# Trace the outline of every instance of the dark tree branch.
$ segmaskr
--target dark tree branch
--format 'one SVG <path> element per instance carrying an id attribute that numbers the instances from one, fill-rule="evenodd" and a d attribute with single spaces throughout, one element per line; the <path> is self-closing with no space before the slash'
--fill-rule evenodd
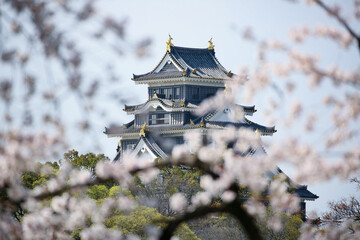
<path id="1" fill-rule="evenodd" d="M 360 36 L 355 33 L 355 32 L 343 18 L 337 14 L 321 0 L 315 0 L 316 3 L 330 15 L 336 18 L 338 22 L 342 25 L 357 42 L 359 51 L 360 51 Z"/>
<path id="2" fill-rule="evenodd" d="M 173 235 L 179 225 L 187 221 L 200 218 L 212 213 L 227 213 L 233 215 L 239 222 L 241 224 L 247 235 L 251 240 L 261 240 L 262 237 L 253 217 L 249 215 L 243 207 L 239 200 L 236 200 L 228 204 L 222 204 L 221 206 L 217 207 L 206 206 L 198 208 L 195 211 L 186 213 L 169 222 L 167 226 L 163 231 L 160 240 L 169 240 Z"/>
<path id="3" fill-rule="evenodd" d="M 202 217 L 212 213 L 227 213 L 233 215 L 240 223 L 248 236 L 250 240 L 255 240 L 263 239 L 253 217 L 247 213 L 242 204 L 244 199 L 240 199 L 238 195 L 236 199 L 229 203 L 224 203 L 218 207 L 206 206 L 198 208 L 195 211 L 186 213 L 169 222 L 167 226 L 162 233 L 160 240 L 170 239 L 173 235 L 179 225 L 184 222 Z M 202 170 L 216 179 L 220 176 L 209 167 L 210 166 L 203 164 L 195 155 L 193 163 L 188 163 L 185 161 L 179 161 L 174 164 L 169 160 L 139 168 L 136 168 L 129 171 L 131 175 L 154 168 L 160 168 L 174 166 L 186 166 L 196 168 Z M 72 185 L 66 185 L 59 189 L 54 191 L 43 192 L 32 197 L 38 200 L 42 200 L 59 195 L 65 192 L 90 186 L 103 183 L 114 178 L 110 177 L 103 178 L 97 177 L 83 183 Z M 13 206 L 21 207 L 21 204 L 25 201 L 25 197 L 16 201 L 7 199 L 6 201 L 0 200 L 1 204 L 9 204 Z M 228 189 L 238 194 L 239 188 L 237 184 L 233 183 Z"/>
<path id="4" fill-rule="evenodd" d="M 156 168 L 160 168 L 174 166 L 184 166 L 184 165 L 202 170 L 213 177 L 213 178 L 217 178 L 219 175 L 213 172 L 210 167 L 204 164 L 196 158 L 193 164 L 186 163 L 186 162 L 182 163 L 182 161 L 178 161 L 177 163 L 173 163 L 169 160 L 139 168 L 135 168 L 129 171 L 130 175 L 134 175 L 140 172 L 146 171 L 150 169 Z M 90 180 L 90 181 L 78 184 L 72 185 L 67 185 L 63 186 L 57 190 L 53 191 L 46 191 L 36 195 L 30 196 L 38 200 L 42 200 L 46 199 L 50 197 L 56 196 L 68 191 L 79 189 L 103 183 L 110 180 L 117 180 L 110 176 L 103 178 L 97 177 Z M 19 204 L 24 202 L 27 196 L 23 198 L 16 201 L 14 200 L 7 200 L 9 199 L 4 200 L 0 199 L 0 203 L 7 202 L 16 203 L 14 204 Z M 8 186 L 3 186 L 5 187 L 0 188 L 1 192 L 3 189 L 6 193 Z"/>
<path id="5" fill-rule="evenodd" d="M 255 222 L 255 220 L 243 207 L 240 201 L 236 201 L 231 203 L 230 203 L 226 209 L 228 213 L 234 215 L 232 216 L 236 217 L 239 222 L 243 227 L 249 238 L 249 239 L 254 240 L 256 239 L 261 240 L 262 236 L 260 235 L 260 231 Z"/>
<path id="6" fill-rule="evenodd" d="M 225 208 L 224 206 L 216 207 L 205 206 L 203 207 L 197 208 L 195 211 L 187 213 L 183 215 L 176 218 L 168 223 L 167 227 L 163 230 L 161 235 L 160 240 L 169 240 L 173 235 L 179 225 L 184 222 L 195 219 L 203 217 L 211 213 L 214 213 L 225 212 Z"/>

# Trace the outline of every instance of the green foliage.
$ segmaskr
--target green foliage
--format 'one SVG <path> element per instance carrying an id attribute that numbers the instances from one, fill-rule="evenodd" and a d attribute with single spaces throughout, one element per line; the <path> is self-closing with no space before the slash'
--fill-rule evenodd
<path id="1" fill-rule="evenodd" d="M 29 172 L 25 172 L 22 176 L 22 180 L 24 184 L 27 188 L 32 189 L 39 185 L 40 185 L 50 179 L 50 178 L 55 176 L 59 169 L 59 164 L 56 162 L 46 162 L 45 164 L 39 163 L 37 165 L 36 169 L 33 171 Z M 45 167 L 51 168 L 50 169 L 50 173 L 48 174 L 42 174 L 40 170 Z"/>
<path id="2" fill-rule="evenodd" d="M 95 185 L 88 188 L 87 192 L 86 192 L 89 197 L 96 200 L 104 199 L 108 197 L 109 197 L 109 192 L 108 188 L 104 185 Z"/>
<path id="3" fill-rule="evenodd" d="M 114 186 L 110 188 L 109 193 L 109 197 L 113 197 L 124 196 L 134 198 L 134 197 L 131 192 L 131 191 L 127 189 L 123 189 L 119 186 Z"/>
<path id="4" fill-rule="evenodd" d="M 166 210 L 164 211 L 159 208 L 160 212 L 153 208 L 142 206 L 127 214 L 119 210 L 115 210 L 109 218 L 105 221 L 105 225 L 109 228 L 118 228 L 126 235 L 131 233 L 140 235 L 142 238 L 146 238 L 145 231 L 145 227 L 152 224 L 162 228 L 166 227 L 166 222 L 172 219 L 172 217 L 166 217 L 173 214 L 169 206 L 165 206 L 171 195 L 177 192 L 183 192 L 189 198 L 202 190 L 199 181 L 204 172 L 194 169 L 184 169 L 180 167 L 162 168 L 161 171 L 162 181 L 155 181 L 150 184 L 143 184 L 138 177 L 135 186 L 136 190 L 135 193 L 141 194 L 145 193 L 151 197 L 155 197 L 159 203 Z M 206 239 L 240 239 L 244 238 L 244 234 L 239 225 L 235 219 L 225 214 L 211 215 L 189 223 L 191 230 L 187 224 L 183 224 L 176 230 L 176 235 L 183 239 L 200 239 L 196 236 Z M 299 228 L 302 223 L 300 216 L 290 216 L 282 214 L 283 229 L 279 232 L 268 229 L 265 224 L 259 221 L 259 227 L 265 239 L 297 239 L 300 234 Z M 33 171 L 24 173 L 22 177 L 25 186 L 31 189 L 47 181 L 58 173 L 59 167 L 57 162 L 52 163 L 48 162 L 44 164 L 39 163 L 37 168 Z M 126 196 L 136 199 L 131 191 L 121 187 L 110 181 L 101 185 L 95 185 L 91 186 L 86 190 L 86 194 L 100 204 L 107 198 L 112 197 Z M 103 154 L 96 155 L 91 153 L 80 155 L 74 149 L 64 154 L 64 158 L 77 168 L 82 169 L 86 169 L 95 174 L 95 166 L 101 160 L 106 159 Z M 25 213 L 20 209 L 13 215 L 20 221 Z M 43 167 L 50 167 L 50 173 L 46 174 L 42 174 L 40 170 Z M 240 195 L 246 196 L 249 194 L 246 188 L 240 188 Z M 72 234 L 74 238 L 79 238 L 80 228 Z M 222 201 L 218 200 L 213 202 L 213 204 L 218 204 Z M 269 209 L 269 215 L 272 215 Z"/>
<path id="5" fill-rule="evenodd" d="M 224 240 L 243 239 L 247 239 L 245 234 L 237 220 L 229 214 L 222 213 L 224 214 L 214 214 L 208 215 L 199 219 L 193 220 L 188 223 L 188 224 L 191 229 L 199 238 L 204 239 L 220 239 Z"/>
<path id="6" fill-rule="evenodd" d="M 51 178 L 55 176 L 59 169 L 59 166 L 57 162 L 47 162 L 43 164 L 38 162 L 36 168 L 32 171 L 27 172 L 23 173 L 21 177 L 23 182 L 24 186 L 30 189 L 33 189 L 37 186 L 47 181 Z M 13 212 L 12 213 L 13 217 L 18 221 L 21 222 L 23 217 L 26 213 L 26 211 L 19 206 L 20 207 L 15 208 Z M 8 196 L 5 188 L 2 188 L 0 192 L 0 200 L 4 200 L 8 199 Z M 47 169 L 46 170 L 47 174 L 41 173 L 46 167 Z"/>
<path id="7" fill-rule="evenodd" d="M 72 150 L 71 150 L 64 154 L 64 158 L 65 160 L 70 162 L 73 166 L 77 167 L 80 169 L 86 169 L 90 171 L 95 175 L 95 168 L 97 163 L 102 160 L 110 160 L 103 154 L 98 154 L 90 153 L 79 155 L 78 151 Z"/>
<path id="8" fill-rule="evenodd" d="M 294 240 L 298 239 L 300 236 L 300 229 L 301 225 L 303 222 L 300 215 L 295 215 L 289 216 L 285 214 L 282 214 L 286 216 L 284 216 L 282 217 L 284 226 L 282 233 L 285 238 L 285 239 Z"/>
<path id="9" fill-rule="evenodd" d="M 200 219 L 194 220 L 188 223 L 191 229 L 199 238 L 204 239 L 220 239 L 224 240 L 241 239 L 247 239 L 247 237 L 243 230 L 241 226 L 235 218 L 228 214 L 217 214 L 215 215 L 209 215 Z M 288 215 L 284 213 L 281 216 L 283 227 L 281 231 L 277 232 L 267 227 L 264 221 L 258 220 L 258 227 L 261 232 L 264 239 L 269 240 L 297 240 L 300 236 L 300 227 L 303 222 L 302 221 L 300 215 Z M 271 214 L 270 210 L 267 214 Z"/>
<path id="10" fill-rule="evenodd" d="M 200 183 L 199 181 L 200 177 L 203 173 L 201 171 L 194 169 L 186 169 L 184 170 L 179 167 L 173 167 L 171 168 L 162 169 L 163 183 L 162 185 L 165 187 L 167 193 L 171 195 L 177 192 L 184 192 L 187 197 L 191 197 L 201 190 Z"/>
<path id="11" fill-rule="evenodd" d="M 137 234 L 143 238 L 145 238 L 145 227 L 151 224 L 155 225 L 163 229 L 166 225 L 166 221 L 170 220 L 170 217 L 166 217 L 160 214 L 156 209 L 142 206 L 132 211 L 129 215 L 121 214 L 116 215 L 109 218 L 105 221 L 105 226 L 109 228 L 118 228 L 126 235 L 130 233 Z M 175 234 L 184 240 L 199 240 L 193 232 L 189 228 L 187 225 L 183 224 L 178 229 Z"/>
<path id="12" fill-rule="evenodd" d="M 282 212 L 281 217 L 281 221 L 283 225 L 282 229 L 279 231 L 275 231 L 272 229 L 268 228 L 264 222 L 259 220 L 258 224 L 261 231 L 265 239 L 274 240 L 280 239 L 295 240 L 299 238 L 300 236 L 300 229 L 301 225 L 303 222 L 300 215 L 290 215 Z M 272 214 L 270 210 L 269 209 L 268 213 L 270 217 Z"/>

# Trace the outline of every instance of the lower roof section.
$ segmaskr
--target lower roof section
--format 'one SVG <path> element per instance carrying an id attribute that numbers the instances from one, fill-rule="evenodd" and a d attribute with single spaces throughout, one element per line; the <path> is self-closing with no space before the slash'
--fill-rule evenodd
<path id="1" fill-rule="evenodd" d="M 155 95 L 154 97 L 146 101 L 145 103 L 136 105 L 125 105 L 125 107 L 123 110 L 129 114 L 135 114 L 148 111 L 149 107 L 157 108 L 155 107 L 160 107 L 164 110 L 168 112 L 190 111 L 194 111 L 199 108 L 199 105 L 194 104 L 190 102 L 182 100 L 183 99 L 173 100 L 162 98 L 160 98 Z M 254 104 L 253 106 L 236 105 L 240 107 L 241 107 L 246 115 L 251 115 L 255 112 L 256 112 Z M 215 111 L 211 113 L 215 113 L 220 111 Z"/>
<path id="2" fill-rule="evenodd" d="M 244 128 L 251 129 L 258 132 L 262 135 L 271 135 L 276 132 L 275 127 L 268 127 L 257 124 L 246 119 L 247 121 L 235 123 L 233 122 L 229 122 L 211 121 L 211 118 L 208 122 L 203 118 L 200 118 L 193 120 L 193 124 L 177 125 L 153 125 L 147 126 L 147 132 L 156 132 L 160 134 L 178 134 L 183 133 L 187 131 L 197 129 L 201 129 L 205 131 L 212 129 L 223 129 L 229 126 L 233 126 L 237 128 Z M 132 137 L 139 136 L 140 132 L 142 128 L 134 126 L 134 121 L 132 121 L 120 127 L 115 127 L 105 128 L 104 133 L 109 137 Z"/>
<path id="3" fill-rule="evenodd" d="M 277 168 L 276 173 L 275 175 L 279 174 L 283 174 L 285 176 L 288 187 L 294 191 L 294 193 L 296 193 L 300 199 L 300 200 L 305 201 L 303 200 L 313 201 L 320 197 L 315 194 L 314 194 L 308 190 L 306 185 L 301 185 L 296 183 L 279 168 Z"/>
<path id="4" fill-rule="evenodd" d="M 145 102 L 145 103 L 137 105 L 125 105 L 125 107 L 123 110 L 129 114 L 135 114 L 145 112 L 147 112 L 150 107 L 157 108 L 155 107 L 160 107 L 164 110 L 168 112 L 190 111 L 195 111 L 198 107 L 198 106 L 189 102 L 186 102 L 182 100 L 172 100 L 155 97 L 153 97 Z"/>

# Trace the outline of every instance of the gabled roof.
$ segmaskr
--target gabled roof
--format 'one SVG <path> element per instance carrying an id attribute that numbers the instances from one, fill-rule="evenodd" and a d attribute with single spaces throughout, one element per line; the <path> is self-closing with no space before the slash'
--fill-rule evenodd
<path id="1" fill-rule="evenodd" d="M 146 134 L 146 136 L 140 136 L 140 137 L 134 148 L 133 152 L 136 154 L 138 154 L 142 147 L 146 147 L 148 151 L 149 151 L 152 153 L 150 154 L 156 156 L 154 157 L 159 157 L 163 159 L 165 159 L 168 157 L 166 153 L 162 150 L 156 142 L 151 136 L 150 134 Z M 140 150 L 139 151 L 135 151 L 138 150 Z"/>
<path id="2" fill-rule="evenodd" d="M 134 74 L 132 80 L 137 81 L 154 79 L 165 78 L 172 78 L 185 77 L 196 78 L 215 79 L 226 80 L 230 78 L 232 74 L 222 66 L 215 56 L 215 52 L 213 49 L 203 48 L 189 48 L 174 46 L 169 46 L 169 50 L 165 54 L 158 65 L 150 72 L 145 74 L 137 75 Z"/>

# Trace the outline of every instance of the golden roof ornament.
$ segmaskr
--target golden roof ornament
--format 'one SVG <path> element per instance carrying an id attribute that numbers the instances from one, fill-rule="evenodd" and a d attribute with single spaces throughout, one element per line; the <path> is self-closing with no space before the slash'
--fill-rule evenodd
<path id="1" fill-rule="evenodd" d="M 184 100 L 181 100 L 180 105 L 180 107 L 185 107 L 186 106 Z"/>
<path id="2" fill-rule="evenodd" d="M 139 136 L 141 136 L 145 137 L 146 136 L 146 132 L 144 132 L 148 130 L 146 127 L 147 123 L 145 122 L 143 126 L 142 126 L 140 131 Z"/>
<path id="3" fill-rule="evenodd" d="M 154 90 L 153 98 L 158 98 L 157 93 L 156 95 L 156 90 Z"/>
<path id="4" fill-rule="evenodd" d="M 193 71 L 191 72 L 195 74 L 196 74 L 196 70 L 197 71 L 195 67 Z"/>
<path id="5" fill-rule="evenodd" d="M 185 70 L 182 71 L 182 76 L 186 76 L 187 74 Z"/>
<path id="6" fill-rule="evenodd" d="M 167 42 L 166 41 L 167 46 L 166 50 L 169 52 L 172 50 L 169 48 L 174 46 L 171 41 L 173 39 L 169 33 L 169 38 Z"/>
<path id="7" fill-rule="evenodd" d="M 201 126 L 201 128 L 205 127 L 205 125 L 203 121 L 203 119 L 202 119 L 199 125 L 200 128 Z"/>
<path id="8" fill-rule="evenodd" d="M 227 75 L 229 77 L 233 76 L 232 75 L 232 74 L 231 70 L 230 70 Z"/>
<path id="9" fill-rule="evenodd" d="M 193 125 L 194 125 L 194 123 L 190 118 L 190 124 Z"/>
<path id="10" fill-rule="evenodd" d="M 122 136 L 121 138 L 120 136 L 120 139 L 118 143 L 118 146 L 121 147 Z"/>
<path id="11" fill-rule="evenodd" d="M 209 50 L 213 50 L 215 46 L 212 41 L 212 37 L 208 42 L 209 42 L 208 50 L 209 48 Z"/>

